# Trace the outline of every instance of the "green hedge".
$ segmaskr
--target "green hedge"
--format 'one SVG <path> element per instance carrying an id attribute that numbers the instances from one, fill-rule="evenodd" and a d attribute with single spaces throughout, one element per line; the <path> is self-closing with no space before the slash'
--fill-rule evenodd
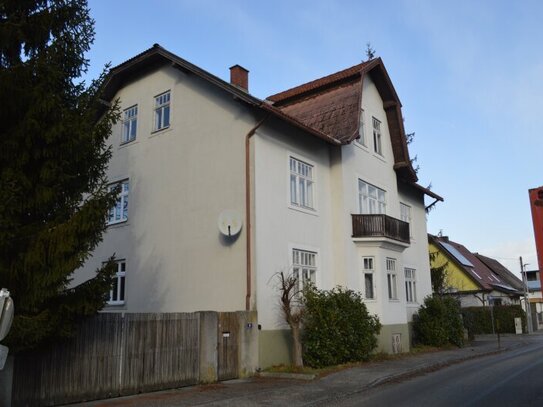
<path id="1" fill-rule="evenodd" d="M 415 336 L 418 342 L 427 345 L 440 347 L 449 344 L 453 344 L 459 346 L 463 346 L 463 329 L 462 320 L 459 302 L 453 297 L 435 295 L 426 297 L 423 304 L 420 308 L 417 315 L 413 318 L 413 327 L 415 332 Z"/>
<path id="2" fill-rule="evenodd" d="M 377 346 L 377 336 L 380 331 L 381 325 L 377 316 L 370 315 L 359 293 L 339 287 L 329 290 L 319 290 L 313 287 L 304 292 L 304 302 L 305 308 L 303 336 L 303 355 L 304 363 L 313 367 L 321 367 L 368 359 L 371 353 Z"/>
<path id="3" fill-rule="evenodd" d="M 468 331 L 470 338 L 477 334 L 489 334 L 493 333 L 492 326 L 491 312 L 490 307 L 469 307 L 461 309 L 464 321 L 464 325 Z M 514 319 L 521 316 L 524 327 L 526 321 L 524 312 L 520 305 L 498 305 L 493 307 L 495 326 L 495 332 L 504 333 L 515 333 L 515 328 Z"/>

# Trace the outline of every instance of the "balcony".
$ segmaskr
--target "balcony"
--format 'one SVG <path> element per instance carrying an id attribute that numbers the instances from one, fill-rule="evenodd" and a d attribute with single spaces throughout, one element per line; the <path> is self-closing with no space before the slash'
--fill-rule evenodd
<path id="1" fill-rule="evenodd" d="M 353 238 L 387 238 L 408 244 L 410 244 L 410 236 L 409 223 L 394 218 L 383 214 L 352 214 Z"/>

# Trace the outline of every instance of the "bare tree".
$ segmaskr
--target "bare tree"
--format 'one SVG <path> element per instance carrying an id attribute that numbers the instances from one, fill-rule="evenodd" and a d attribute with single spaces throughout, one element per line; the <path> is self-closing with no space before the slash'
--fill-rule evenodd
<path id="1" fill-rule="evenodd" d="M 281 307 L 285 320 L 291 329 L 293 344 L 293 362 L 295 367 L 303 367 L 302 348 L 301 334 L 303 315 L 304 317 L 304 308 L 301 299 L 301 294 L 298 288 L 298 278 L 292 274 L 286 275 L 283 271 L 278 274 Z"/>

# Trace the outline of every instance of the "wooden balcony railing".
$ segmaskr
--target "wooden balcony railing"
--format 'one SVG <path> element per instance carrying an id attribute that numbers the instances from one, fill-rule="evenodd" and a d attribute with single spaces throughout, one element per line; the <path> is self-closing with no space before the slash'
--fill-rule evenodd
<path id="1" fill-rule="evenodd" d="M 352 238 L 371 237 L 384 237 L 400 241 L 406 243 L 410 243 L 410 236 L 409 223 L 394 218 L 383 214 L 352 214 L 353 233 Z"/>

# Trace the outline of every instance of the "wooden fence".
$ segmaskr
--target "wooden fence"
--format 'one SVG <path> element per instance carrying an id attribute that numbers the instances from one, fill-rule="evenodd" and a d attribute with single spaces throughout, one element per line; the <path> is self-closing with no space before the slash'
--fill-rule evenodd
<path id="1" fill-rule="evenodd" d="M 56 405 L 177 387 L 198 383 L 200 367 L 200 313 L 128 314 L 104 313 L 91 318 L 81 325 L 76 337 L 71 340 L 57 344 L 50 349 L 17 355 L 15 359 L 11 400 L 13 406 Z M 223 336 L 228 334 L 231 339 L 239 337 L 239 325 L 234 318 L 240 313 L 220 313 L 217 328 L 217 349 L 221 348 Z M 237 372 L 231 369 L 219 378 L 237 378 Z M 237 346 L 233 348 L 238 354 L 227 356 L 235 361 L 240 360 Z M 227 357 L 221 350 L 220 358 Z M 221 371 L 220 359 L 218 365 Z"/>

